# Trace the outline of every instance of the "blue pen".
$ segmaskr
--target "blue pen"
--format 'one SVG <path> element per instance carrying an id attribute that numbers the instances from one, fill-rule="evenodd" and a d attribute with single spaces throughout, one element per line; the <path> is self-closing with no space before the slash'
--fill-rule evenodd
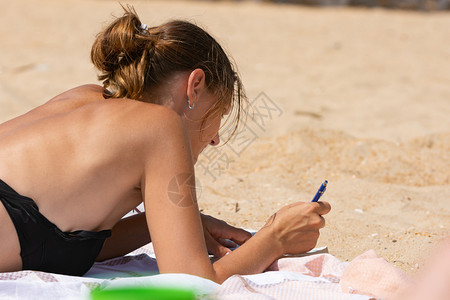
<path id="1" fill-rule="evenodd" d="M 325 180 L 320 187 L 314 197 L 312 201 L 313 202 L 317 202 L 323 194 L 325 192 L 327 184 L 329 183 L 327 182 L 329 181 Z"/>

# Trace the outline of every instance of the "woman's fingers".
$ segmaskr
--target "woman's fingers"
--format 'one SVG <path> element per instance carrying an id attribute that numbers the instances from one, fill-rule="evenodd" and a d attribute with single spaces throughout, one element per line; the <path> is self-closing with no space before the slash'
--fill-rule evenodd
<path id="1" fill-rule="evenodd" d="M 252 237 L 252 234 L 242 229 L 234 227 L 221 220 L 219 220 L 210 216 L 202 214 L 202 221 L 204 229 L 205 240 L 207 247 L 208 251 L 213 254 L 217 257 L 221 257 L 231 251 L 229 248 L 234 248 L 238 245 L 241 245 L 250 238 Z"/>
<path id="2" fill-rule="evenodd" d="M 231 238 L 236 244 L 241 245 L 251 238 L 252 236 L 253 235 L 249 232 L 245 230 L 238 228 L 234 228 L 233 232 L 233 236 Z"/>
<path id="3" fill-rule="evenodd" d="M 251 233 L 243 229 L 234 227 L 228 224 L 225 224 L 227 225 L 223 228 L 224 230 L 220 238 L 228 239 L 233 241 L 234 242 L 239 245 L 241 245 L 253 236 L 252 235 Z"/>
<path id="4" fill-rule="evenodd" d="M 324 201 L 319 201 L 314 203 L 317 205 L 318 205 L 317 213 L 320 215 L 324 215 L 330 212 L 331 208 L 331 206 L 328 202 Z"/>
<path id="5" fill-rule="evenodd" d="M 205 233 L 205 240 L 207 248 L 209 253 L 213 254 L 216 257 L 220 258 L 227 254 L 228 253 L 232 251 L 220 243 L 215 239 L 208 233 Z"/>
<path id="6" fill-rule="evenodd" d="M 327 202 L 323 201 L 319 201 L 317 202 L 298 202 L 290 204 L 284 207 L 286 209 L 292 209 L 299 210 L 298 214 L 299 213 L 306 214 L 312 213 L 315 213 L 319 215 L 324 215 L 330 212 L 331 208 L 331 205 Z"/>
<path id="7" fill-rule="evenodd" d="M 319 228 L 324 228 L 326 224 L 326 221 L 324 217 L 320 216 L 320 224 Z"/>
<path id="8" fill-rule="evenodd" d="M 233 241 L 232 240 L 219 238 L 218 241 L 219 243 L 225 247 L 230 248 L 235 248 L 239 245 Z"/>
<path id="9" fill-rule="evenodd" d="M 243 229 L 232 226 L 228 224 L 224 221 L 217 219 L 207 215 L 202 215 L 202 220 L 204 227 L 214 238 L 219 239 L 219 238 L 231 240 L 240 245 L 242 244 L 252 237 L 252 234 L 247 231 Z"/>

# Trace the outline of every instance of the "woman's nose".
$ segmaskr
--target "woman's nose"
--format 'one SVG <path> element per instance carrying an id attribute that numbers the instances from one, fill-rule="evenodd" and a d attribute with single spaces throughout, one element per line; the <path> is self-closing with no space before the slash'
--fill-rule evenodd
<path id="1" fill-rule="evenodd" d="M 210 144 L 212 146 L 217 146 L 220 142 L 220 138 L 218 132 L 211 141 Z"/>

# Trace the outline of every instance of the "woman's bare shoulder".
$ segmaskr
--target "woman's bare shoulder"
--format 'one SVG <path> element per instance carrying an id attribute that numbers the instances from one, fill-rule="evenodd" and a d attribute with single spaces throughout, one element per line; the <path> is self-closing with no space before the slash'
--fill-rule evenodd
<path id="1" fill-rule="evenodd" d="M 75 144 L 92 149 L 98 149 L 96 156 L 101 157 L 107 157 L 110 161 L 121 156 L 121 162 L 127 162 L 127 165 L 135 165 L 137 171 L 151 160 L 153 166 L 155 161 L 161 164 L 162 157 L 170 152 L 179 151 L 188 151 L 189 147 L 188 137 L 181 118 L 177 113 L 169 108 L 158 105 L 127 99 L 110 99 L 101 102 L 89 104 L 66 116 L 63 121 L 68 126 L 75 128 L 76 136 L 81 137 Z M 124 155 L 132 153 L 132 155 Z"/>
<path id="2" fill-rule="evenodd" d="M 10 131 L 15 130 L 19 128 L 46 118 L 55 116 L 60 114 L 67 113 L 85 105 L 104 100 L 102 93 L 103 93 L 103 88 L 97 85 L 90 84 L 77 87 L 64 92 L 54 97 L 45 103 L 25 113 L 5 122 L 0 125 L 0 134 L 6 134 Z"/>
<path id="3" fill-rule="evenodd" d="M 128 99 L 108 99 L 108 100 L 90 105 L 90 106 L 85 109 L 92 107 L 99 119 L 108 120 L 113 123 L 112 125 L 120 126 L 124 127 L 133 132 L 140 132 L 154 135 L 163 134 L 175 130 L 180 130 L 184 128 L 181 118 L 174 110 L 160 105 Z"/>
<path id="4" fill-rule="evenodd" d="M 90 98 L 94 95 L 102 95 L 104 90 L 103 87 L 100 86 L 96 84 L 87 84 L 79 86 L 78 86 L 63 92 L 60 94 L 50 99 L 47 103 L 50 103 L 63 100 L 83 98 Z"/>

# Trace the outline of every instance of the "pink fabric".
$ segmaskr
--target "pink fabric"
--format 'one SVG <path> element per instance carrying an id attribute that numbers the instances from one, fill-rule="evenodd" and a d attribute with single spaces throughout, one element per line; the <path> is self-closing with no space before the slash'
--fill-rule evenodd
<path id="1" fill-rule="evenodd" d="M 333 282 L 339 282 L 340 279 L 348 263 L 343 263 L 333 256 L 329 254 L 319 254 L 315 255 L 307 256 L 299 258 L 282 258 L 275 262 L 267 271 L 283 271 L 294 272 L 313 277 L 318 277 L 325 278 Z"/>
<path id="2" fill-rule="evenodd" d="M 370 250 L 355 258 L 348 266 L 341 277 L 340 284 L 344 292 L 362 294 L 384 299 L 391 299 L 400 293 L 404 292 L 412 283 L 412 279 L 400 270 L 382 258 L 378 257 L 374 250 Z"/>
<path id="3" fill-rule="evenodd" d="M 330 254 L 322 254 L 299 258 L 284 258 L 277 261 L 269 270 L 274 270 L 282 272 L 293 272 L 303 275 L 307 275 L 309 279 L 305 277 L 295 280 L 288 276 L 279 282 L 268 284 L 263 284 L 253 281 L 251 276 L 243 276 L 237 275 L 230 278 L 219 287 L 217 293 L 218 299 L 350 299 L 356 299 L 351 296 L 366 295 L 365 299 L 390 299 L 411 285 L 411 278 L 385 260 L 378 257 L 372 249 L 355 258 L 351 263 L 343 263 Z"/>

